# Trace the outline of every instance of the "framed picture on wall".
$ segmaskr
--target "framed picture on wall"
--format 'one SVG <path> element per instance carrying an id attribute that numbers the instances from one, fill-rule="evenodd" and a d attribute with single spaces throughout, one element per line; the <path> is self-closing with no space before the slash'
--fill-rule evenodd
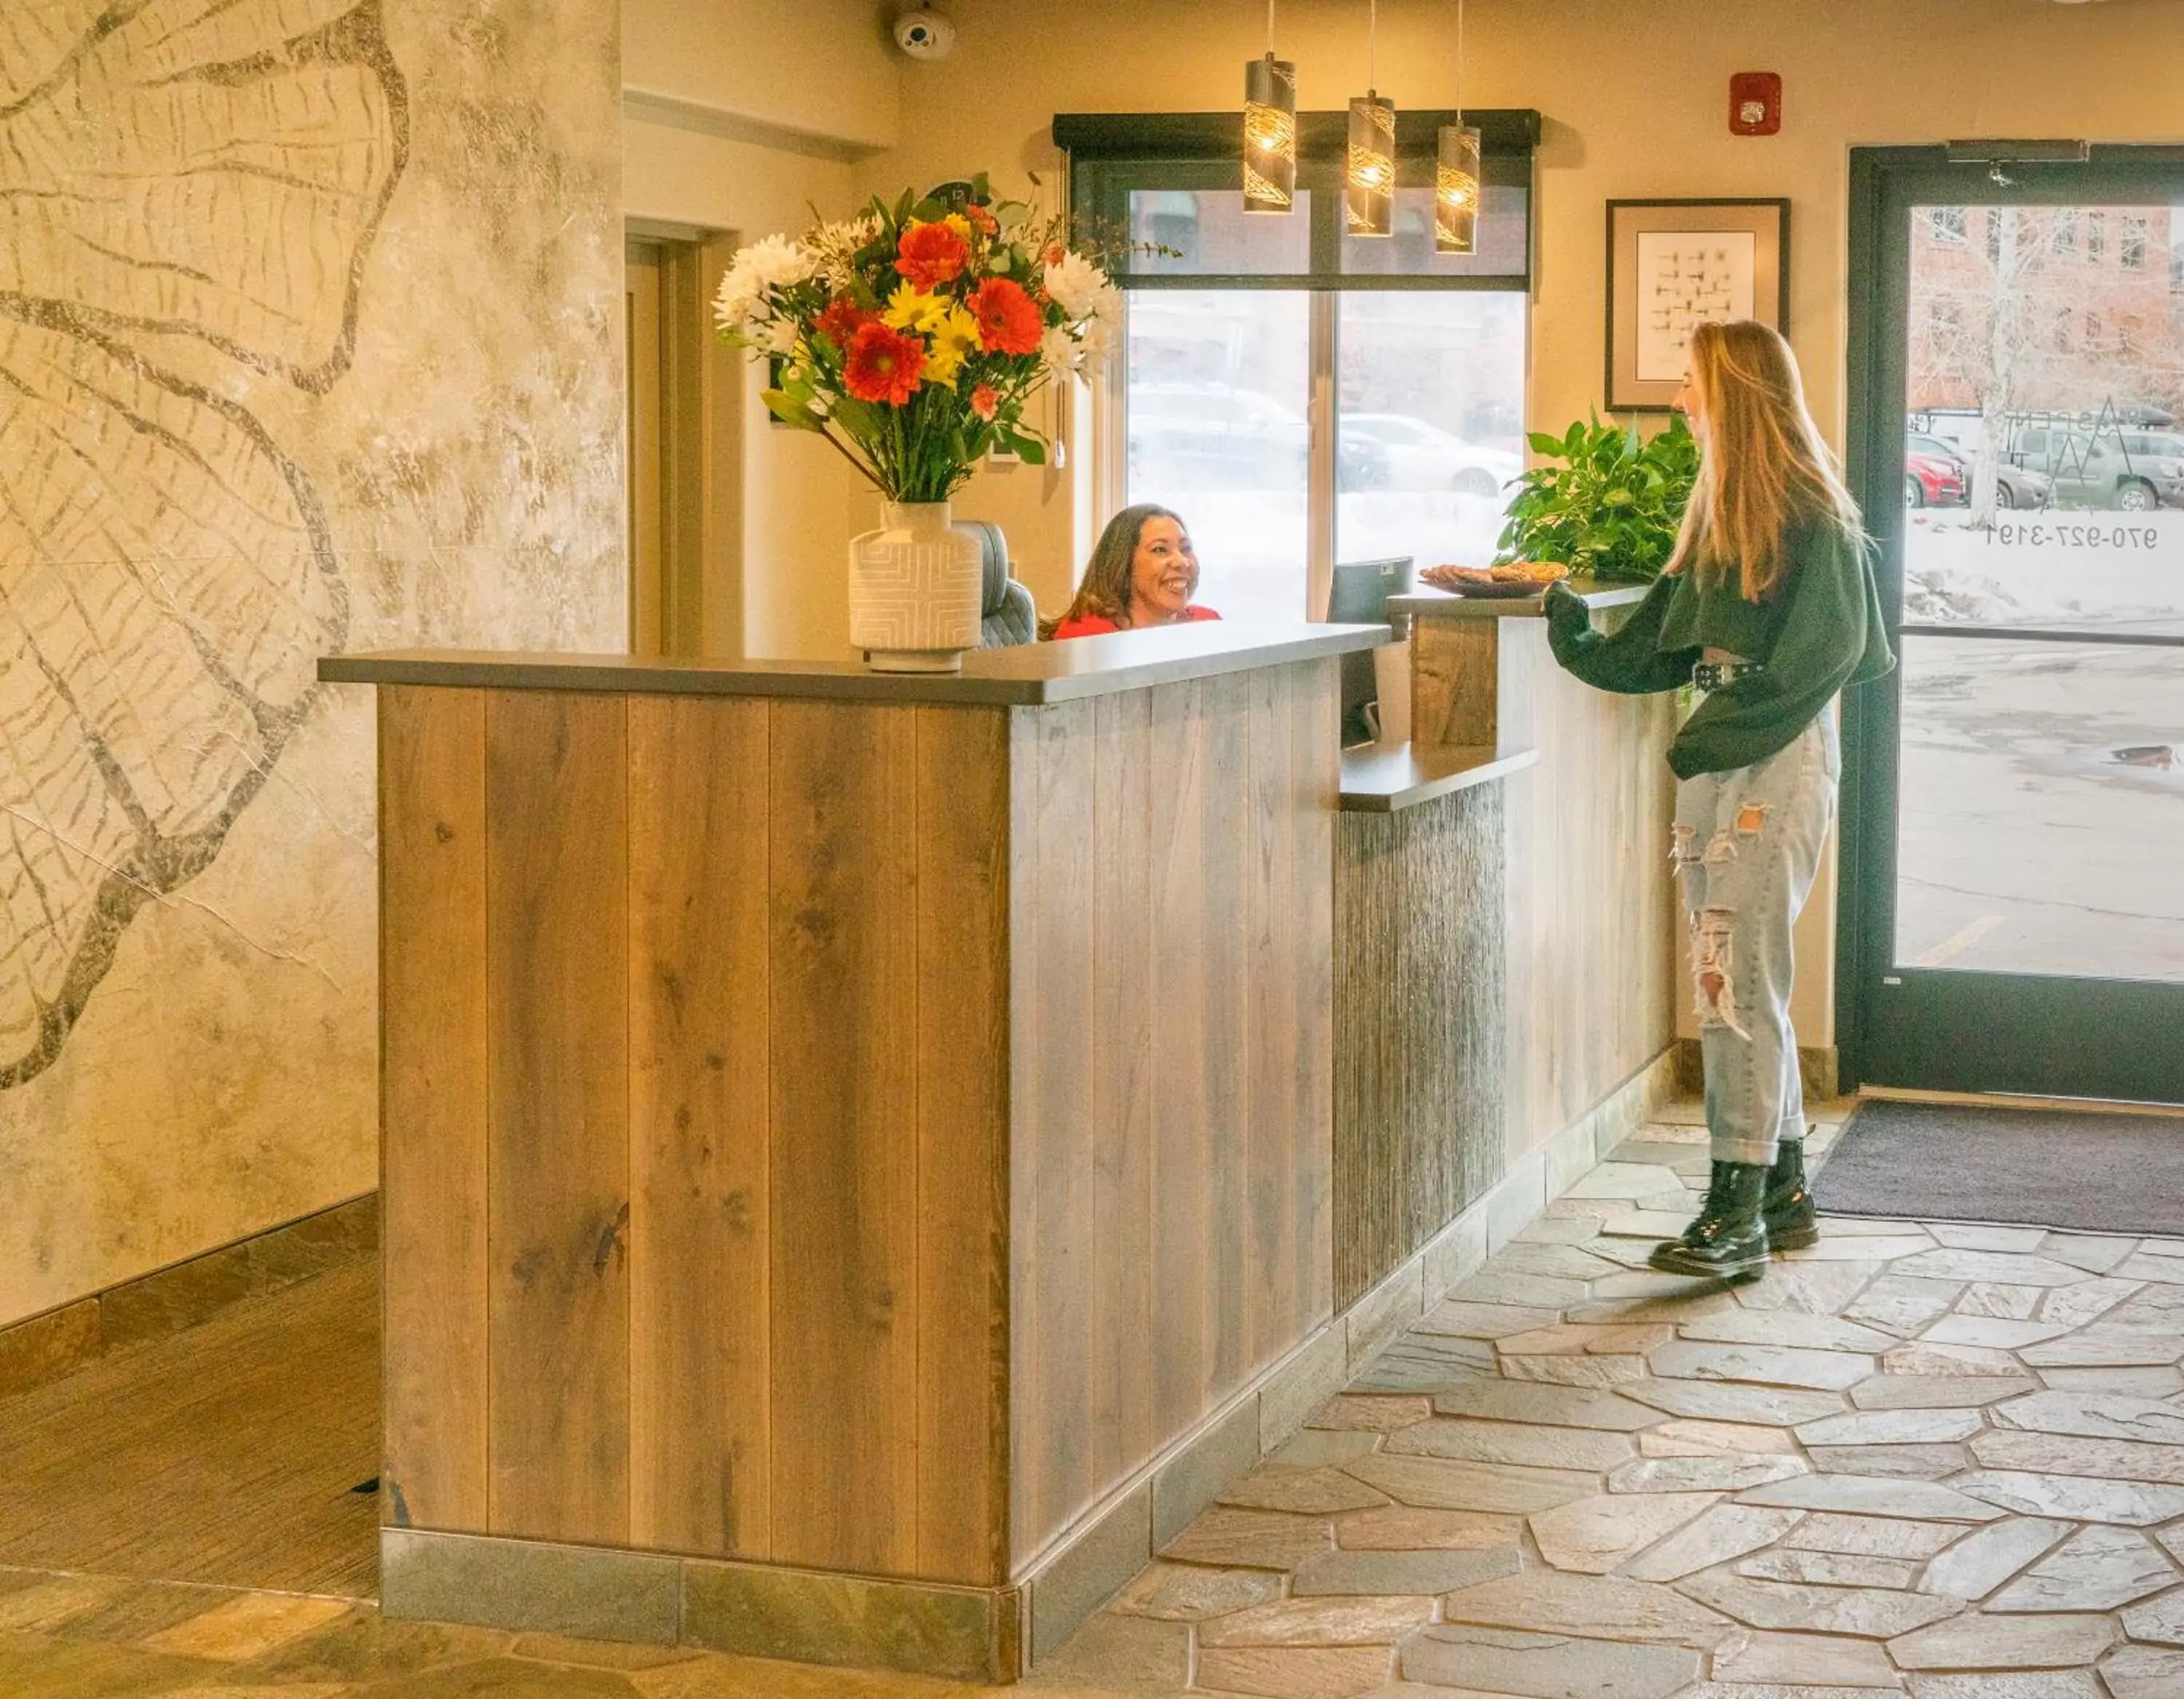
<path id="1" fill-rule="evenodd" d="M 1607 405 L 1611 411 L 1667 409 L 1681 382 L 1691 329 L 1702 321 L 1756 319 L 1787 334 L 1789 202 L 1782 198 L 1713 200 L 1612 200 L 1607 203 Z"/>

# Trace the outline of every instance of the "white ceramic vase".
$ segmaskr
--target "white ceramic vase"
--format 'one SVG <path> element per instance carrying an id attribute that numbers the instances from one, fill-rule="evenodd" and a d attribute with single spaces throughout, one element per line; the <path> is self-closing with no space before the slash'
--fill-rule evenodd
<path id="1" fill-rule="evenodd" d="M 962 652 L 978 646 L 982 627 L 983 554 L 977 540 L 951 529 L 951 504 L 883 504 L 881 528 L 854 538 L 850 546 L 849 597 L 851 643 L 876 670 L 896 671 L 951 671 L 960 669 Z"/>

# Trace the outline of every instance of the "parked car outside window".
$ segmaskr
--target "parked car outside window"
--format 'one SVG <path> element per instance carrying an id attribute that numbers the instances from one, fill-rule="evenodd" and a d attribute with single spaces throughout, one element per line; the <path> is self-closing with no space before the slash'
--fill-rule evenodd
<path id="1" fill-rule="evenodd" d="M 2126 511 L 2148 511 L 2163 505 L 2184 506 L 2184 434 L 2126 430 L 2094 437 L 2075 437 L 2059 443 L 2050 442 L 2056 500 L 2071 505 L 2118 509 Z"/>
<path id="2" fill-rule="evenodd" d="M 2004 509 L 2036 509 L 2048 505 L 2053 496 L 2053 480 L 2040 470 L 2004 462 L 1997 468 L 1996 505 Z M 1954 465 L 1965 501 L 1970 500 L 1974 482 L 1975 465 L 1962 446 L 1929 433 L 1913 432 L 1907 438 L 1908 452 L 1933 460 L 1947 461 Z"/>
<path id="3" fill-rule="evenodd" d="M 1339 423 L 1346 446 L 1353 441 L 1374 445 L 1385 460 L 1389 489 L 1398 491 L 1447 491 L 1492 498 L 1522 471 L 1519 457 L 1508 449 L 1476 446 L 1424 420 L 1408 415 L 1345 412 Z"/>
<path id="4" fill-rule="evenodd" d="M 1188 487 L 1225 489 L 1301 489 L 1308 480 L 1309 429 L 1306 420 L 1274 398 L 1257 392 L 1184 383 L 1136 385 L 1130 393 L 1128 416 L 1128 450 L 1134 470 L 1156 465 Z M 1370 440 L 1339 445 L 1337 463 L 1345 487 L 1383 488 L 1388 479 L 1388 457 Z"/>
<path id="5" fill-rule="evenodd" d="M 1905 462 L 1904 499 L 1907 505 L 1914 508 L 1961 505 L 1966 499 L 1967 487 L 1962 464 L 1953 458 L 1907 452 Z"/>

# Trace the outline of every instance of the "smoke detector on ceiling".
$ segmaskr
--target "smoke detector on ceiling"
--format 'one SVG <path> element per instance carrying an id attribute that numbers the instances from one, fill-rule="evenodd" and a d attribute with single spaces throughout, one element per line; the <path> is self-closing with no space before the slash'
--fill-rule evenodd
<path id="1" fill-rule="evenodd" d="M 898 15 L 894 25 L 894 37 L 900 49 L 911 58 L 922 60 L 935 60 L 944 58 L 953 50 L 956 32 L 955 25 L 937 11 L 922 8 L 905 11 Z"/>

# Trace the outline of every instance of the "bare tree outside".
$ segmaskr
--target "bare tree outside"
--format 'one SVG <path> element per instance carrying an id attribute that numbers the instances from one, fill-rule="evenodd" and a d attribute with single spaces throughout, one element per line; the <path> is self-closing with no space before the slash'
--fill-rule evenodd
<path id="1" fill-rule="evenodd" d="M 1913 395 L 1956 387 L 1970 392 L 1981 417 L 1970 498 L 1973 523 L 1991 523 L 1995 509 L 1998 465 L 2008 441 L 2008 416 L 2020 406 L 2040 353 L 2036 339 L 2054 322 L 2039 277 L 2053 232 L 2053 213 L 2047 209 L 1937 208 L 1925 210 L 1936 241 L 1953 241 L 1960 253 L 1955 277 L 1923 297 L 1928 313 L 1911 341 Z M 1982 238 L 1970 233 L 1975 220 L 1985 226 Z"/>
<path id="2" fill-rule="evenodd" d="M 2184 259 L 2172 246 L 2178 225 L 2168 207 L 1936 207 L 1914 210 L 1909 402 L 1914 415 L 1933 409 L 1973 412 L 1979 423 L 1961 444 L 1971 465 L 1969 520 L 1977 526 L 1993 522 L 2001 470 L 2018 429 L 2031 418 L 2090 426 L 2103 418 L 2135 425 L 2148 409 L 2184 412 L 2184 339 L 2175 332 Z"/>

